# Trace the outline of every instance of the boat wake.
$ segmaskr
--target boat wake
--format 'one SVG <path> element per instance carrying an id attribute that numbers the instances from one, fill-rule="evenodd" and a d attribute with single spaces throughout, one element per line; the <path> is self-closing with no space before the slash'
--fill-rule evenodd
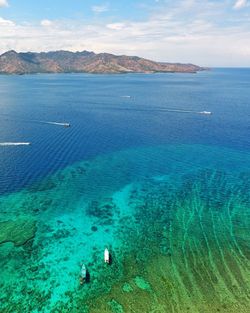
<path id="1" fill-rule="evenodd" d="M 29 142 L 3 142 L 1 143 L 0 141 L 0 146 L 27 146 L 32 144 Z"/>
<path id="2" fill-rule="evenodd" d="M 200 112 L 192 110 L 175 109 L 162 108 L 159 108 L 156 110 L 168 112 L 181 113 L 187 113 L 198 114 L 202 114 L 211 115 L 212 113 L 213 112 L 207 111 L 198 111 Z"/>
<path id="3" fill-rule="evenodd" d="M 201 111 L 189 110 L 179 109 L 160 107 L 124 107 L 126 106 L 120 107 L 109 107 L 111 106 L 100 107 L 94 106 L 96 107 L 91 107 L 91 110 L 103 110 L 105 109 L 107 111 L 122 111 L 141 112 L 156 112 L 171 113 L 190 114 L 208 115 L 212 115 L 213 113 L 209 111 Z M 87 110 L 89 110 L 89 108 L 84 108 Z"/>
<path id="4" fill-rule="evenodd" d="M 28 122 L 35 123 L 45 124 L 61 126 L 65 127 L 69 127 L 71 126 L 70 123 L 66 122 L 47 121 L 32 119 L 25 119 L 14 116 L 7 114 L 0 114 L 0 116 L 2 116 L 8 119 L 10 119 L 16 121 Z"/>
<path id="5" fill-rule="evenodd" d="M 37 121 L 37 122 L 45 124 L 54 125 L 56 125 L 66 127 L 70 127 L 70 123 L 62 122 L 57 122 L 43 121 Z"/>
<path id="6" fill-rule="evenodd" d="M 148 108 L 150 107 L 140 108 L 128 108 L 124 107 L 116 108 L 107 108 L 107 107 L 104 109 L 115 110 L 134 111 L 153 112 L 167 112 L 174 113 L 193 114 L 199 114 L 208 115 L 212 115 L 212 112 L 208 111 L 198 111 L 192 110 L 176 109 L 160 107 Z M 99 109 L 97 108 L 96 108 L 94 109 Z"/>

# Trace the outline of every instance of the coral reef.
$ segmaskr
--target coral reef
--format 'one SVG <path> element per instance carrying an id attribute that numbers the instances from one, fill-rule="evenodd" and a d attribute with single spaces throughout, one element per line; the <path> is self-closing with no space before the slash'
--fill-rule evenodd
<path id="1" fill-rule="evenodd" d="M 250 268 L 249 237 L 250 182 L 248 169 L 250 161 L 247 155 L 217 148 L 180 146 L 135 149 L 97 158 L 91 162 L 81 162 L 63 170 L 25 190 L 0 197 L 1 230 L 0 237 L 0 265 L 3 270 L 0 277 L 0 312 L 39 312 L 43 313 L 70 312 L 76 313 L 135 312 L 176 312 L 209 313 L 214 312 L 241 313 L 248 312 Z M 89 275 L 88 284 L 79 285 L 79 274 L 82 262 L 86 265 Z M 104 247 L 109 247 L 112 257 L 112 264 L 108 267 L 103 260 Z M 210 169 L 205 166 L 211 158 Z"/>
<path id="2" fill-rule="evenodd" d="M 13 221 L 7 220 L 9 221 L 0 222 L 0 227 L 1 231 L 0 236 L 0 244 L 7 242 L 12 242 L 16 246 L 20 246 L 24 244 L 31 239 L 34 238 L 36 230 L 36 222 L 33 220 L 18 219 L 18 220 Z"/>
<path id="3" fill-rule="evenodd" d="M 141 194 L 141 205 L 137 206 L 137 214 L 140 218 L 132 233 L 127 234 L 126 242 L 131 244 L 131 250 L 130 257 L 124 257 L 124 278 L 115 284 L 110 293 L 98 298 L 90 303 L 90 312 L 113 312 L 109 306 L 110 301 L 115 301 L 122 307 L 124 312 L 243 312 L 247 312 L 250 304 L 248 295 L 250 274 L 249 267 L 250 255 L 248 245 L 250 238 L 248 231 L 250 225 L 249 216 L 250 192 L 249 178 L 245 175 L 238 175 L 234 177 L 218 171 L 204 171 L 184 178 L 180 189 L 174 190 L 163 183 L 157 184 L 147 183 L 136 194 Z M 162 249 L 165 244 L 166 250 Z"/>

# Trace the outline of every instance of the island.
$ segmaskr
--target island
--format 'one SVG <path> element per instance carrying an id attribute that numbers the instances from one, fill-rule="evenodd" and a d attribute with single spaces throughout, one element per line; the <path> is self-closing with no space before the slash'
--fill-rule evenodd
<path id="1" fill-rule="evenodd" d="M 86 51 L 78 52 L 65 51 L 39 52 L 21 52 L 19 53 L 13 50 L 10 50 L 0 55 L 0 74 L 18 74 L 55 73 L 95 73 L 97 74 L 134 73 L 196 73 L 199 71 L 206 70 L 206 68 L 191 64 L 157 62 L 136 56 L 116 55 L 105 53 L 101 53 L 97 54 L 93 52 Z"/>

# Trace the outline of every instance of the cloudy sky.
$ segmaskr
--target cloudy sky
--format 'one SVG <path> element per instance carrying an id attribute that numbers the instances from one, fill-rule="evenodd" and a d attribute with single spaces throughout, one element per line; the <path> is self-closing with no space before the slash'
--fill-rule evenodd
<path id="1" fill-rule="evenodd" d="M 206 66 L 250 66 L 250 0 L 112 0 L 102 1 L 76 0 L 0 0 L 0 53 L 13 49 L 17 51 L 45 51 L 62 49 L 75 51 L 88 50 L 99 52 L 108 52 L 118 54 L 136 55 L 160 61 L 179 62 L 190 62 Z"/>

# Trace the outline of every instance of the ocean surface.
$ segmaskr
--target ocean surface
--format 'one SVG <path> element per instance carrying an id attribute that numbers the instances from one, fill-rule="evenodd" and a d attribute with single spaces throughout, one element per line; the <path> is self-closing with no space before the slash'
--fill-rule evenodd
<path id="1" fill-rule="evenodd" d="M 214 69 L 196 74 L 137 74 L 115 75 L 67 74 L 0 76 L 0 289 L 0 312 L 31 313 L 64 312 L 159 313 L 172 312 L 209 313 L 218 312 L 233 313 L 250 312 L 250 76 L 250 69 Z M 84 284 L 79 282 L 82 263 L 87 267 L 87 278 Z M 104 263 L 104 248 L 109 249 L 113 261 L 108 265 Z M 56 123 L 71 123 L 69 128 Z M 205 110 L 213 114 L 203 114 Z"/>

